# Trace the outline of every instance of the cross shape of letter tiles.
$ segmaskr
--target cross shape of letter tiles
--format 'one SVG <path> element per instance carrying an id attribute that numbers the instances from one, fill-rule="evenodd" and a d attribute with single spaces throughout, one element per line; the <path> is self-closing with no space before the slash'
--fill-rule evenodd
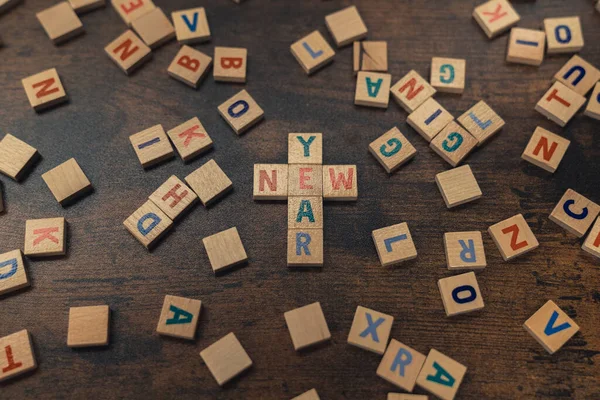
<path id="1" fill-rule="evenodd" d="M 288 164 L 254 164 L 254 181 L 253 200 L 288 200 L 288 230 L 287 263 L 288 267 L 323 267 L 323 201 L 356 201 L 358 196 L 356 165 L 322 165 L 322 148 L 323 138 L 321 133 L 290 133 L 288 137 Z"/>

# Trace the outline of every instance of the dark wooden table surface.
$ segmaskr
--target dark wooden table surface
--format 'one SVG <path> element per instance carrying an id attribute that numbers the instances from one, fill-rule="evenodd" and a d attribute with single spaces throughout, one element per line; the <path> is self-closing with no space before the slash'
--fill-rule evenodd
<path id="1" fill-rule="evenodd" d="M 482 98 L 507 121 L 504 130 L 468 158 L 485 196 L 478 201 L 448 212 L 434 181 L 435 174 L 449 168 L 406 123 L 407 114 L 391 100 L 388 110 L 355 107 L 350 46 L 336 53 L 334 64 L 308 78 L 288 50 L 291 43 L 317 28 L 331 41 L 323 17 L 353 2 L 338 0 L 329 1 L 249 0 L 239 6 L 230 0 L 156 0 L 165 12 L 205 5 L 213 40 L 196 48 L 212 55 L 214 45 L 245 47 L 249 53 L 248 81 L 245 85 L 214 83 L 211 73 L 197 92 L 169 78 L 165 70 L 180 46 L 175 41 L 154 52 L 153 61 L 128 78 L 105 55 L 103 48 L 126 28 L 111 6 L 82 17 L 86 34 L 59 47 L 53 46 L 34 16 L 53 1 L 29 0 L 0 19 L 0 34 L 6 46 L 0 49 L 0 134 L 11 132 L 37 148 L 43 158 L 22 184 L 2 177 L 7 212 L 0 216 L 0 253 L 23 247 L 25 219 L 64 216 L 69 223 L 67 257 L 27 261 L 32 288 L 0 298 L 0 337 L 25 328 L 31 332 L 39 367 L 34 373 L 0 386 L 0 399 L 43 398 L 288 399 L 314 387 L 324 399 L 382 399 L 395 388 L 375 375 L 381 357 L 345 344 L 357 304 L 395 316 L 392 336 L 425 354 L 433 347 L 469 367 L 457 398 L 469 399 L 600 398 L 600 262 L 580 249 L 581 242 L 547 219 L 550 212 L 568 187 L 599 203 L 600 122 L 579 115 L 563 130 L 533 110 L 568 55 L 548 57 L 539 68 L 505 63 L 507 35 L 489 41 L 470 15 L 478 1 L 355 0 L 374 40 L 388 40 L 389 68 L 394 82 L 413 68 L 427 77 L 432 56 L 467 58 L 467 84 L 464 94 L 435 96 L 456 117 Z M 299 271 L 286 268 L 287 204 L 252 202 L 252 167 L 254 163 L 286 163 L 288 132 L 324 132 L 324 162 L 358 164 L 359 200 L 355 203 L 325 205 L 325 266 L 319 271 Z M 481 312 L 449 319 L 445 315 L 436 281 L 452 274 L 446 269 L 442 236 L 447 231 L 480 230 L 522 212 L 540 241 L 540 248 L 512 262 L 504 262 L 488 234 L 483 235 L 489 266 L 477 275 L 486 306 Z M 233 181 L 235 191 L 211 208 L 197 207 L 149 254 L 121 224 L 171 174 L 183 177 L 213 157 Z M 215 142 L 214 150 L 185 166 L 178 158 L 149 171 L 142 170 L 127 137 L 160 122 L 167 130 L 197 115 Z M 586 42 L 580 55 L 600 67 L 600 17 L 590 0 L 515 2 L 523 27 L 540 28 L 544 17 L 580 15 Z M 65 346 L 69 306 L 108 304 L 112 310 L 110 345 L 103 349 L 74 350 Z M 550 298 L 579 323 L 581 330 L 557 354 L 549 355 L 522 327 L 523 322 Z M 199 351 L 233 330 L 254 362 L 254 367 L 241 378 L 220 389 L 199 356 Z M 303 353 L 295 353 L 282 315 L 285 311 L 320 300 L 332 334 L 331 344 Z M 203 308 L 195 342 L 175 340 L 157 336 L 155 329 L 165 293 L 201 299 Z M 96 192 L 63 210 L 46 188 L 40 174 L 74 156 L 93 183 Z M 248 266 L 215 278 L 200 239 L 236 225 L 250 257 Z M 381 268 L 371 237 L 372 229 L 408 221 L 419 254 L 417 259 L 395 268 Z M 519 159 L 535 127 L 542 126 L 571 140 L 571 146 L 554 176 Z M 20 79 L 56 66 L 70 98 L 69 103 L 38 115 L 30 108 Z M 367 151 L 368 143 L 396 125 L 418 149 L 417 158 L 390 177 Z M 217 106 L 245 87 L 265 111 L 265 121 L 238 138 L 217 112 Z"/>

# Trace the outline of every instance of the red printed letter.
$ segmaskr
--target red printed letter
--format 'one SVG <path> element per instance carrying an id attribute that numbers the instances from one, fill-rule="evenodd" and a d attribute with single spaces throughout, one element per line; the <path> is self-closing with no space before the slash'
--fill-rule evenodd
<path id="1" fill-rule="evenodd" d="M 600 245 L 600 231 L 596 238 L 594 242 L 594 247 L 599 247 Z"/>
<path id="2" fill-rule="evenodd" d="M 128 14 L 133 11 L 140 7 L 142 7 L 144 4 L 143 0 L 136 0 L 138 1 L 134 3 L 132 0 L 129 4 L 129 8 L 127 8 L 125 4 L 121 4 L 121 9 L 127 14 Z"/>
<path id="3" fill-rule="evenodd" d="M 299 183 L 300 189 L 311 189 L 314 187 L 311 185 L 306 184 L 306 181 L 310 181 L 311 180 L 311 176 L 305 176 L 305 173 L 311 173 L 313 172 L 313 168 L 300 168 L 299 171 Z"/>
<path id="4" fill-rule="evenodd" d="M 492 18 L 488 20 L 488 24 L 496 21 L 507 15 L 507 12 L 503 12 L 501 13 L 502 6 L 498 3 L 496 10 L 493 12 L 484 11 L 483 14 L 492 16 Z"/>
<path id="5" fill-rule="evenodd" d="M 540 152 L 540 150 L 543 150 L 543 156 L 544 160 L 549 161 L 550 161 L 558 145 L 558 143 L 557 142 L 553 142 L 549 149 L 548 146 L 548 141 L 546 137 L 541 137 L 541 138 L 538 143 L 533 152 L 534 156 L 538 156 Z"/>
<path id="6" fill-rule="evenodd" d="M 112 51 L 116 54 L 120 51 L 123 50 L 121 55 L 120 56 L 121 61 L 124 61 L 137 51 L 140 48 L 137 46 L 130 48 L 132 44 L 131 38 L 126 40 Z"/>
<path id="7" fill-rule="evenodd" d="M 231 68 L 238 69 L 242 66 L 242 62 L 243 62 L 242 58 L 237 57 L 237 58 L 228 57 L 225 57 L 221 58 L 221 67 L 225 69 L 229 69 Z"/>
<path id="8" fill-rule="evenodd" d="M 10 345 L 5 347 L 5 351 L 7 360 L 8 362 L 8 366 L 3 368 L 2 371 L 4 373 L 11 371 L 20 367 L 22 367 L 22 363 L 20 362 L 15 363 L 13 355 L 11 346 Z"/>
<path id="9" fill-rule="evenodd" d="M 175 207 L 180 201 L 188 195 L 188 191 L 184 190 L 181 194 L 177 194 L 177 190 L 180 189 L 181 185 L 180 184 L 176 184 L 173 188 L 168 191 L 162 198 L 163 201 L 165 201 L 169 198 L 172 197 L 174 200 L 170 205 L 171 208 Z"/>
<path id="10" fill-rule="evenodd" d="M 546 99 L 549 102 L 554 99 L 558 101 L 560 103 L 567 107 L 570 107 L 571 104 L 562 98 L 557 95 L 558 90 L 556 89 L 554 89 Z"/>
<path id="11" fill-rule="evenodd" d="M 59 227 L 53 227 L 51 228 L 45 228 L 35 229 L 33 232 L 34 235 L 40 235 L 33 242 L 34 246 L 40 243 L 44 240 L 47 239 L 57 244 L 59 243 L 59 239 L 52 235 L 52 233 L 55 233 L 59 231 Z"/>
<path id="12" fill-rule="evenodd" d="M 503 229 L 502 232 L 504 234 L 512 233 L 510 245 L 513 250 L 514 251 L 518 250 L 528 245 L 528 242 L 525 240 L 518 243 L 517 242 L 518 237 L 519 233 L 519 227 L 515 224 L 513 225 Z"/>
<path id="13" fill-rule="evenodd" d="M 342 172 L 339 173 L 336 180 L 335 172 L 334 168 L 329 168 L 330 181 L 334 190 L 340 190 L 340 184 L 342 184 L 346 190 L 352 189 L 353 183 L 353 168 L 348 168 L 347 179 Z"/>
<path id="14" fill-rule="evenodd" d="M 415 90 L 415 86 L 417 82 L 415 78 L 411 78 L 408 82 L 403 85 L 399 90 L 400 94 L 404 92 L 406 88 L 410 88 L 408 93 L 405 97 L 409 100 L 411 100 L 421 92 L 424 87 L 425 86 L 421 85 L 417 88 Z"/>
<path id="15" fill-rule="evenodd" d="M 260 170 L 259 173 L 259 191 L 262 192 L 265 190 L 265 181 L 271 191 L 276 191 L 277 189 L 277 170 L 272 170 L 271 173 L 271 177 L 270 179 L 268 175 L 266 170 Z"/>
<path id="16" fill-rule="evenodd" d="M 177 62 L 177 64 L 181 66 L 194 72 L 196 72 L 198 69 L 200 65 L 200 61 L 196 59 L 193 59 L 186 55 L 183 55 Z"/>
<path id="17" fill-rule="evenodd" d="M 51 78 L 34 84 L 31 86 L 35 89 L 41 86 L 43 88 L 36 93 L 36 97 L 39 98 L 59 91 L 59 88 L 57 87 L 48 90 L 55 82 L 55 78 Z"/>
<path id="18" fill-rule="evenodd" d="M 196 125 L 186 130 L 178 135 L 180 138 L 185 136 L 184 147 L 187 147 L 193 138 L 194 137 L 196 137 L 201 138 L 206 137 L 205 133 L 197 132 L 195 132 L 195 130 L 199 129 L 199 125 Z"/>

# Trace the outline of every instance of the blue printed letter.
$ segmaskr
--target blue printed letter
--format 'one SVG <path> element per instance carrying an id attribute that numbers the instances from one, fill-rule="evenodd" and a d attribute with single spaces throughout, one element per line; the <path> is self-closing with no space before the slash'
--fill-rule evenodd
<path id="1" fill-rule="evenodd" d="M 18 259 L 14 258 L 12 259 L 0 262 L 0 269 L 5 267 L 7 266 L 11 266 L 11 268 L 8 272 L 2 273 L 0 275 L 0 280 L 9 278 L 14 275 L 17 271 L 18 265 L 17 260 Z"/>
<path id="2" fill-rule="evenodd" d="M 455 78 L 455 71 L 454 67 L 450 64 L 445 64 L 440 67 L 440 73 L 443 74 L 449 73 L 448 74 L 445 78 L 445 76 L 440 76 L 440 80 L 442 83 L 449 84 L 453 82 Z"/>
<path id="3" fill-rule="evenodd" d="M 184 324 L 191 323 L 194 316 L 190 313 L 171 304 L 168 310 L 174 313 L 172 318 L 166 320 L 166 325 L 179 324 Z"/>
<path id="4" fill-rule="evenodd" d="M 588 208 L 584 206 L 581 212 L 582 213 L 575 213 L 570 210 L 570 206 L 572 206 L 575 202 L 574 200 L 570 199 L 565 202 L 563 206 L 563 209 L 566 214 L 571 217 L 578 220 L 581 220 L 586 218 L 588 214 Z"/>
<path id="5" fill-rule="evenodd" d="M 410 352 L 403 348 L 401 348 L 397 353 L 395 358 L 391 366 L 390 370 L 394 373 L 398 366 L 400 376 L 405 376 L 405 367 L 412 363 L 412 356 Z"/>
<path id="6" fill-rule="evenodd" d="M 461 245 L 462 249 L 462 250 L 460 254 L 461 261 L 469 263 L 476 262 L 476 257 L 475 252 L 474 243 L 473 239 L 469 239 L 468 242 L 468 246 L 466 245 L 464 240 L 459 240 L 459 244 Z"/>
<path id="7" fill-rule="evenodd" d="M 570 328 L 572 326 L 567 322 L 557 326 L 554 326 L 558 317 L 558 312 L 554 310 L 544 330 L 544 334 L 548 336 L 550 336 L 563 330 Z"/>
<path id="8" fill-rule="evenodd" d="M 456 287 L 452 292 L 452 297 L 455 302 L 459 304 L 462 304 L 474 301 L 477 297 L 476 291 L 475 290 L 472 286 L 468 285 L 464 285 L 462 286 Z M 470 294 L 466 297 L 459 297 L 459 294 L 466 291 L 470 292 L 468 293 Z"/>
<path id="9" fill-rule="evenodd" d="M 379 340 L 377 332 L 377 327 L 382 324 L 385 320 L 383 320 L 385 319 L 380 317 L 377 321 L 373 322 L 371 314 L 367 313 L 366 312 L 366 317 L 368 326 L 361 334 L 360 332 L 360 337 L 364 338 L 370 334 L 375 342 L 379 343 Z"/>
<path id="10" fill-rule="evenodd" d="M 297 222 L 301 222 L 304 217 L 308 218 L 309 222 L 313 223 L 315 222 L 315 218 L 313 212 L 310 200 L 301 200 L 301 202 L 297 216 L 296 221 Z"/>
<path id="11" fill-rule="evenodd" d="M 144 236 L 148 235 L 161 221 L 161 218 L 159 217 L 154 213 L 147 213 L 139 219 L 137 226 L 138 229 L 140 233 Z M 143 225 L 147 219 L 151 219 L 152 221 L 145 229 Z"/>
<path id="12" fill-rule="evenodd" d="M 231 117 L 236 118 L 237 118 L 245 114 L 249 109 L 249 105 L 246 101 L 242 100 L 238 100 L 238 101 L 231 105 L 228 109 L 228 113 Z M 234 112 L 234 109 L 241 104 L 242 108 L 239 112 Z"/>
<path id="13" fill-rule="evenodd" d="M 302 253 L 302 249 L 304 249 L 305 255 L 310 256 L 311 255 L 310 251 L 308 247 L 311 241 L 311 237 L 310 234 L 306 233 L 298 232 L 296 235 L 296 255 L 301 257 Z"/>
<path id="14" fill-rule="evenodd" d="M 323 54 L 323 50 L 319 50 L 315 52 L 310 46 L 307 42 L 302 42 L 302 44 L 304 48 L 310 55 L 314 60 Z"/>
<path id="15" fill-rule="evenodd" d="M 368 94 L 369 97 L 375 97 L 377 96 L 383 82 L 382 78 L 378 79 L 374 84 L 371 80 L 370 77 L 366 77 L 366 82 Z"/>

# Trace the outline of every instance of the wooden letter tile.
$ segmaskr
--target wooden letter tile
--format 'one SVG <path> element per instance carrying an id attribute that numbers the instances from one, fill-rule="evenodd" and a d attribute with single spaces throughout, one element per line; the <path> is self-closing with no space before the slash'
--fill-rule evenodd
<path id="1" fill-rule="evenodd" d="M 473 16 L 490 40 L 506 31 L 519 22 L 520 17 L 508 0 L 491 0 L 474 8 Z"/>
<path id="2" fill-rule="evenodd" d="M 579 16 L 573 16 L 575 17 L 549 18 L 544 19 L 544 26 L 548 44 L 547 49 L 548 54 L 565 53 L 572 53 L 580 51 L 584 45 L 584 40 Z"/>
<path id="3" fill-rule="evenodd" d="M 174 175 L 173 175 L 153 193 L 148 198 L 159 207 L 170 219 L 175 220 L 194 203 L 196 202 L 198 198 L 196 194 L 178 178 Z"/>
<path id="4" fill-rule="evenodd" d="M 382 355 L 386 350 L 394 319 L 394 317 L 389 315 L 378 312 L 364 307 L 358 306 L 356 310 L 355 314 L 348 338 L 348 343 L 363 349 Z"/>
<path id="5" fill-rule="evenodd" d="M 196 8 L 172 12 L 171 16 L 174 23 L 177 39 L 180 44 L 187 44 L 200 43 L 208 41 L 211 39 L 211 34 L 204 7 Z"/>
<path id="6" fill-rule="evenodd" d="M 99 305 L 101 306 L 70 307 L 67 345 L 70 347 L 84 347 L 105 346 L 109 344 L 109 322 L 110 310 L 108 305 Z"/>
<path id="7" fill-rule="evenodd" d="M 195 117 L 168 131 L 167 134 L 184 162 L 188 162 L 212 148 L 213 142 L 207 132 L 198 118 Z"/>
<path id="8" fill-rule="evenodd" d="M 1 254 L 0 255 L 0 296 L 21 289 L 30 285 L 20 249 Z"/>
<path id="9" fill-rule="evenodd" d="M 549 219 L 577 237 L 583 237 L 597 217 L 600 212 L 600 206 L 571 189 L 568 189 L 550 215 Z"/>
<path id="10" fill-rule="evenodd" d="M 354 44 L 354 60 L 356 60 L 355 73 L 359 71 L 368 71 L 385 72 L 388 70 L 387 49 L 387 42 L 383 41 L 356 41 Z"/>
<path id="11" fill-rule="evenodd" d="M 519 214 L 489 227 L 488 231 L 499 250 L 504 260 L 508 261 L 518 256 L 526 253 L 538 247 L 539 243 L 522 215 L 523 214 Z"/>
<path id="12" fill-rule="evenodd" d="M 591 64 L 577 55 L 575 55 L 554 75 L 554 80 L 562 83 L 570 89 L 583 96 L 585 96 L 600 79 L 600 71 Z"/>
<path id="13" fill-rule="evenodd" d="M 230 191 L 233 187 L 232 182 L 213 159 L 206 163 L 184 178 L 188 184 L 196 193 L 205 207 L 215 202 Z"/>
<path id="14" fill-rule="evenodd" d="M 323 196 L 323 166 L 319 165 L 301 164 L 290 164 L 288 170 L 288 188 L 289 196 Z"/>
<path id="15" fill-rule="evenodd" d="M 415 156 L 417 152 L 413 145 L 410 143 L 397 127 L 394 127 L 376 140 L 370 143 L 369 148 L 370 153 L 377 159 L 387 172 L 391 174 Z"/>
<path id="16" fill-rule="evenodd" d="M 128 75 L 148 61 L 152 56 L 151 50 L 132 30 L 128 30 L 121 35 L 107 46 L 105 48 L 106 54 Z"/>
<path id="17" fill-rule="evenodd" d="M 38 111 L 66 102 L 68 98 L 56 69 L 53 68 L 25 78 L 21 80 L 31 106 L 36 111 Z"/>
<path id="18" fill-rule="evenodd" d="M 582 246 L 583 250 L 599 258 L 600 258 L 600 218 L 597 219 L 588 236 Z"/>
<path id="19" fill-rule="evenodd" d="M 174 154 L 173 148 L 161 124 L 159 124 L 130 136 L 129 139 L 143 168 L 147 168 L 172 158 Z"/>
<path id="20" fill-rule="evenodd" d="M 554 173 L 558 167 L 566 152 L 570 144 L 570 141 L 538 126 L 532 136 L 527 146 L 522 155 L 523 159 L 549 172 Z"/>
<path id="21" fill-rule="evenodd" d="M 157 328 L 159 334 L 183 339 L 194 340 L 196 330 L 201 309 L 201 301 L 177 296 L 166 295 L 164 301 Z"/>
<path id="22" fill-rule="evenodd" d="M 104 7 L 106 4 L 106 0 L 69 0 L 69 2 L 74 11 L 79 15 Z"/>
<path id="23" fill-rule="evenodd" d="M 446 314 L 449 317 L 465 313 L 476 311 L 484 308 L 484 302 L 474 272 L 470 272 L 438 280 L 438 285 Z"/>
<path id="24" fill-rule="evenodd" d="M 72 158 L 43 174 L 42 178 L 58 202 L 62 205 L 68 204 L 77 198 L 91 191 L 92 187 L 90 182 L 75 159 Z"/>
<path id="25" fill-rule="evenodd" d="M 322 267 L 324 255 L 323 244 L 323 229 L 288 229 L 287 259 L 287 267 Z"/>
<path id="26" fill-rule="evenodd" d="M 432 58 L 431 71 L 431 86 L 440 92 L 455 93 L 463 93 L 465 87 L 466 75 L 466 59 L 441 58 L 435 57 Z"/>
<path id="27" fill-rule="evenodd" d="M 417 377 L 426 359 L 424 355 L 400 342 L 394 339 L 392 339 L 381 361 L 377 370 L 377 375 L 392 384 L 411 393 L 414 388 Z"/>
<path id="28" fill-rule="evenodd" d="M 487 267 L 486 257 L 481 232 L 477 231 L 471 231 L 467 232 L 450 232 L 444 234 L 444 244 L 448 270 L 477 269 L 481 269 Z"/>
<path id="29" fill-rule="evenodd" d="M 357 176 L 357 169 L 356 165 L 325 165 L 323 168 L 323 196 L 325 200 L 340 201 L 356 201 L 358 197 Z"/>
<path id="30" fill-rule="evenodd" d="M 451 208 L 463 204 L 479 199 L 483 195 L 469 165 L 465 165 L 437 174 L 435 178 L 438 187 L 446 204 L 447 208 Z"/>
<path id="31" fill-rule="evenodd" d="M 459 388 L 467 370 L 465 366 L 448 357 L 434 349 L 431 349 L 417 379 L 417 385 L 444 400 L 453 400 Z"/>
<path id="32" fill-rule="evenodd" d="M 396 83 L 390 90 L 394 98 L 399 105 L 403 107 L 406 112 L 411 113 L 417 109 L 422 104 L 436 93 L 436 90 L 423 78 L 415 71 L 412 70 Z"/>
<path id="33" fill-rule="evenodd" d="M 484 102 L 484 101 L 480 101 L 458 118 L 458 122 L 467 129 L 468 132 L 477 139 L 479 145 L 483 144 L 500 130 L 505 125 L 505 121 L 490 107 Z"/>
<path id="34" fill-rule="evenodd" d="M 253 363 L 234 333 L 230 333 L 200 352 L 200 356 L 219 385 L 222 386 L 229 381 L 251 367 Z"/>
<path id="35" fill-rule="evenodd" d="M 247 49 L 243 48 L 221 47 L 215 47 L 214 52 L 215 64 L 213 72 L 215 81 L 244 83 L 246 82 L 247 66 Z"/>
<path id="36" fill-rule="evenodd" d="M 381 264 L 385 267 L 397 265 L 404 261 L 410 260 L 417 257 L 417 252 L 408 227 L 407 223 L 401 223 L 399 224 L 390 226 L 373 231 L 372 235 Z"/>
<path id="37" fill-rule="evenodd" d="M 561 83 L 556 81 L 549 90 L 549 91 L 544 94 L 534 109 L 563 128 L 583 105 L 586 100 L 586 98 L 570 89 Z"/>
<path id="38" fill-rule="evenodd" d="M 293 55 L 304 70 L 309 75 L 332 62 L 335 54 L 334 50 L 329 45 L 320 32 L 316 30 L 291 45 L 290 49 Z"/>
<path id="39" fill-rule="evenodd" d="M 131 26 L 133 21 L 151 11 L 156 7 L 151 0 L 111 0 L 112 5 L 123 20 L 128 26 Z"/>
<path id="40" fill-rule="evenodd" d="M 354 104 L 357 105 L 381 108 L 387 108 L 389 103 L 390 88 L 391 80 L 391 74 L 370 72 L 358 72 L 357 79 Z"/>
<path id="41" fill-rule="evenodd" d="M 288 164 L 255 164 L 254 167 L 253 194 L 253 200 L 286 200 L 288 197 Z"/>
<path id="42" fill-rule="evenodd" d="M 66 220 L 62 217 L 57 218 L 50 218 L 31 220 L 26 220 L 26 226 L 24 250 L 24 254 L 28 256 L 36 256 L 38 257 L 64 255 L 66 252 Z"/>
<path id="43" fill-rule="evenodd" d="M 433 98 L 429 98 L 418 108 L 408 116 L 407 123 L 429 142 L 445 127 L 454 120 L 454 117 L 447 111 Z"/>
<path id="44" fill-rule="evenodd" d="M 226 101 L 218 107 L 219 112 L 235 132 L 239 135 L 245 132 L 261 120 L 264 116 L 264 112 L 249 94 L 246 90 L 242 90 L 237 94 Z"/>
<path id="45" fill-rule="evenodd" d="M 310 390 L 298 396 L 293 398 L 292 400 L 320 400 L 320 398 L 315 388 Z"/>
<path id="46" fill-rule="evenodd" d="M 579 326 L 562 310 L 556 305 L 553 301 L 549 300 L 525 322 L 523 326 L 549 354 L 553 354 L 557 351 L 574 335 L 579 331 Z"/>
<path id="47" fill-rule="evenodd" d="M 322 165 L 322 151 L 323 141 L 321 133 L 290 133 L 288 136 L 288 164 L 313 164 Z"/>
<path id="48" fill-rule="evenodd" d="M 37 150 L 33 147 L 22 141 L 10 134 L 6 134 L 0 142 L 0 172 L 16 181 L 20 181 L 39 156 Z"/>
<path id="49" fill-rule="evenodd" d="M 594 89 L 584 113 L 588 116 L 595 119 L 600 120 L 600 82 L 595 85 Z"/>
<path id="50" fill-rule="evenodd" d="M 545 43 L 546 35 L 544 31 L 535 30 L 520 28 L 512 28 L 510 35 L 507 54 L 506 61 L 510 63 L 515 63 L 538 66 L 541 65 L 544 59 Z"/>
<path id="51" fill-rule="evenodd" d="M 154 8 L 154 9 L 140 17 L 132 21 L 132 27 L 141 38 L 151 49 L 155 49 L 175 38 L 175 30 L 169 19 L 160 8 Z"/>
<path id="52" fill-rule="evenodd" d="M 284 313 L 284 317 L 295 349 L 297 351 L 328 341 L 331 337 L 320 303 L 316 302 Z"/>
<path id="53" fill-rule="evenodd" d="M 0 382 L 13 378 L 22 374 L 36 369 L 37 365 L 34 354 L 30 335 L 27 330 L 23 330 L 4 337 L 0 338 Z"/>
<path id="54" fill-rule="evenodd" d="M 334 13 L 330 14 L 325 17 L 326 24 L 338 47 L 339 48 L 366 37 L 368 31 L 356 7 L 354 6 L 350 6 Z"/>
<path id="55" fill-rule="evenodd" d="M 323 197 L 308 197 L 292 196 L 288 198 L 288 229 L 299 229 L 303 230 L 310 229 L 323 229 Z"/>
<path id="56" fill-rule="evenodd" d="M 51 40 L 56 45 L 64 42 L 84 32 L 83 26 L 79 18 L 71 6 L 66 0 L 35 14 L 38 20 Z"/>
<path id="57" fill-rule="evenodd" d="M 177 54 L 170 65 L 167 71 L 170 76 L 194 88 L 198 88 L 199 85 L 212 63 L 212 58 L 199 51 L 196 50 L 191 47 L 184 45 Z"/>
<path id="58" fill-rule="evenodd" d="M 172 225 L 172 220 L 167 215 L 162 212 L 160 208 L 151 201 L 147 201 L 123 222 L 126 228 L 138 241 L 148 249 L 152 247 L 168 230 Z"/>
<path id="59" fill-rule="evenodd" d="M 203 239 L 203 243 L 213 270 L 215 274 L 222 272 L 225 270 L 246 262 L 248 258 L 242 242 L 236 227 L 234 227 L 210 236 Z"/>
<path id="60" fill-rule="evenodd" d="M 463 161 L 478 144 L 478 141 L 470 134 L 454 121 L 452 121 L 437 135 L 433 139 L 430 144 L 431 149 L 435 152 L 453 167 L 455 167 Z"/>

